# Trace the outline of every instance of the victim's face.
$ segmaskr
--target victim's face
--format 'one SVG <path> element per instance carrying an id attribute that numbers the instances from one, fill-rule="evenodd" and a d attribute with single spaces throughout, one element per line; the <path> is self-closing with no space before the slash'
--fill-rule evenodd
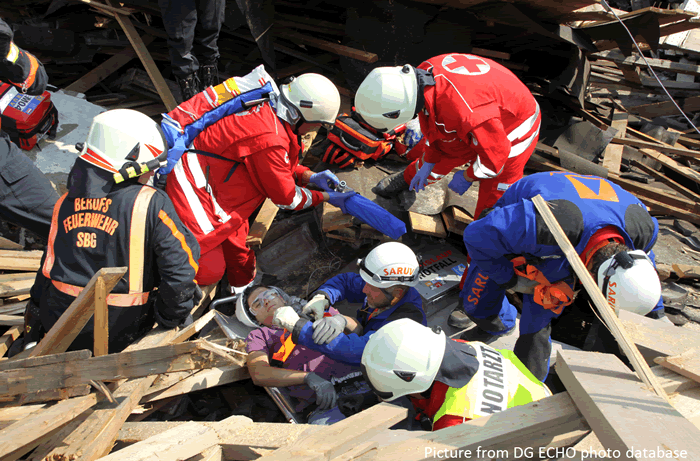
<path id="1" fill-rule="evenodd" d="M 284 306 L 284 299 L 278 294 L 276 290 L 266 287 L 256 287 L 250 294 L 248 298 L 248 304 L 251 312 L 256 318 L 259 323 L 266 326 L 272 326 L 272 321 L 275 311 L 280 307 Z"/>

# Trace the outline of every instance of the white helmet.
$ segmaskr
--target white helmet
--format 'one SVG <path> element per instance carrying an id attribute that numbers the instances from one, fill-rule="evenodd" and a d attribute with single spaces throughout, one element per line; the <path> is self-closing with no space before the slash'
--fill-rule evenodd
<path id="1" fill-rule="evenodd" d="M 446 343 L 446 335 L 441 329 L 437 332 L 410 319 L 405 318 L 390 322 L 382 327 L 371 336 L 364 349 L 361 360 L 361 368 L 367 382 L 377 395 L 385 401 L 390 401 L 405 395 L 422 392 L 430 388 L 439 370 L 445 353 Z"/>
<path id="2" fill-rule="evenodd" d="M 416 109 L 418 85 L 415 70 L 412 66 L 406 65 L 402 67 L 380 67 L 373 69 L 360 85 L 355 96 L 355 110 L 368 124 L 379 131 L 390 131 L 414 118 Z"/>
<path id="3" fill-rule="evenodd" d="M 616 310 L 620 309 L 627 310 L 642 315 L 649 313 L 657 304 L 661 296 L 661 287 L 658 275 L 650 259 L 642 249 L 632 251 L 621 251 L 601 264 L 597 274 L 598 284 L 609 304 Z"/>
<path id="4" fill-rule="evenodd" d="M 327 78 L 319 74 L 311 73 L 307 73 L 295 78 L 288 84 L 281 85 L 280 89 L 282 97 L 294 105 L 306 122 L 313 123 L 334 123 L 339 112 L 340 108 L 340 95 L 336 86 Z"/>
<path id="5" fill-rule="evenodd" d="M 260 328 L 261 326 L 249 308 L 249 305 L 246 299 L 249 295 L 252 290 L 247 289 L 239 295 L 236 302 L 236 306 L 235 315 L 238 320 L 245 325 L 252 328 Z"/>
<path id="6" fill-rule="evenodd" d="M 403 285 L 414 286 L 418 284 L 420 269 L 418 259 L 413 251 L 407 246 L 399 242 L 387 242 L 379 245 L 369 252 L 365 258 L 358 260 L 359 273 L 364 281 L 377 288 L 388 288 L 397 285 Z"/>
<path id="7" fill-rule="evenodd" d="M 155 121 L 143 113 L 129 109 L 115 109 L 98 114 L 93 120 L 85 143 L 79 155 L 80 158 L 98 167 L 110 172 L 115 173 L 121 169 L 125 163 L 133 161 L 140 163 L 145 163 L 159 156 L 167 149 L 165 139 L 159 126 Z"/>

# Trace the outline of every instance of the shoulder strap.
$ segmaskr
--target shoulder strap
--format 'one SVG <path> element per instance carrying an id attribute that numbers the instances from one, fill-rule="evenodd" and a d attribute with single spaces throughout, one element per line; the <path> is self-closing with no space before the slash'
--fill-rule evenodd
<path id="1" fill-rule="evenodd" d="M 136 197 L 132 211 L 129 248 L 129 293 L 143 293 L 144 257 L 145 259 L 145 235 L 147 214 L 151 199 L 155 193 L 155 189 L 147 186 L 143 186 Z"/>

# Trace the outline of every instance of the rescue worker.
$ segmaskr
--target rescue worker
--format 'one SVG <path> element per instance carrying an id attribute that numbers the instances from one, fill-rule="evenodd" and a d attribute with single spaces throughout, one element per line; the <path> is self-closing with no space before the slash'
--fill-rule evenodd
<path id="1" fill-rule="evenodd" d="M 470 54 L 451 53 L 431 58 L 415 68 L 411 66 L 374 68 L 360 85 L 355 98 L 356 112 L 370 125 L 380 131 L 389 131 L 418 117 L 423 138 L 411 151 L 414 161 L 403 171 L 383 179 L 372 191 L 388 198 L 408 189 L 418 191 L 442 178 L 458 166 L 466 165 L 466 170 L 457 171 L 449 187 L 462 195 L 474 181 L 480 181 L 478 199 L 474 216 L 478 217 L 485 208 L 492 206 L 509 186 L 522 177 L 524 166 L 536 146 L 541 120 L 539 107 L 529 90 L 510 70 L 491 60 Z"/>
<path id="2" fill-rule="evenodd" d="M 161 11 L 164 25 L 167 35 L 167 39 L 173 74 L 181 90 L 182 101 L 189 100 L 197 93 L 212 85 L 218 84 L 218 74 L 217 63 L 220 56 L 217 44 L 218 38 L 225 16 L 225 0 L 158 0 Z"/>
<path id="3" fill-rule="evenodd" d="M 361 366 L 366 380 L 380 398 L 386 401 L 392 401 L 401 396 L 409 395 L 422 420 L 429 424 L 424 429 L 433 431 L 463 423 L 469 420 L 489 415 L 545 398 L 551 394 L 546 385 L 536 379 L 523 365 L 513 352 L 506 350 L 496 350 L 483 343 L 448 339 L 443 331 L 428 328 L 408 319 L 401 319 L 384 326 L 371 337 L 363 353 Z"/>
<path id="4" fill-rule="evenodd" d="M 460 294 L 465 312 L 479 326 L 462 334 L 462 339 L 488 342 L 512 330 L 515 326 L 516 308 L 508 302 L 504 292 L 511 288 L 524 294 L 518 338 L 513 351 L 537 379 L 544 380 L 549 372 L 551 322 L 573 301 L 576 278 L 574 271 L 530 199 L 540 194 L 549 205 L 554 215 L 611 306 L 655 318 L 665 317 L 659 278 L 656 271 L 652 249 L 658 234 L 658 221 L 650 216 L 642 202 L 618 186 L 600 177 L 554 172 L 545 172 L 527 176 L 511 186 L 488 214 L 468 226 L 463 237 L 471 262 Z"/>
<path id="5" fill-rule="evenodd" d="M 27 156 L 11 141 L 6 133 L 2 132 L 0 127 L 0 215 L 4 220 L 25 228 L 45 238 L 48 237 L 53 207 L 58 199 L 58 195 L 49 181 Z M 40 95 L 45 91 L 48 80 L 43 64 L 32 55 L 14 44 L 12 28 L 0 18 L 0 81 L 14 85 L 13 94 L 24 93 L 31 95 Z"/>
<path id="6" fill-rule="evenodd" d="M 541 119 L 539 106 L 529 90 L 509 69 L 489 59 L 470 54 L 452 53 L 431 58 L 415 68 L 411 66 L 374 68 L 360 85 L 355 98 L 356 111 L 369 125 L 381 131 L 389 131 L 418 117 L 423 138 L 409 153 L 407 158 L 414 161 L 404 170 L 384 178 L 371 190 L 379 195 L 390 198 L 407 189 L 420 191 L 427 185 L 440 180 L 456 168 L 464 165 L 467 169 L 456 171 L 448 187 L 462 196 L 476 180 L 480 182 L 474 217 L 478 218 L 484 210 L 492 206 L 512 184 L 523 176 L 523 170 L 537 143 Z M 473 324 L 458 307 L 450 315 L 448 323 L 455 328 L 467 328 Z"/>
<path id="7" fill-rule="evenodd" d="M 254 384 L 269 387 L 288 387 L 290 396 L 299 401 L 294 410 L 301 415 L 306 415 L 306 421 L 311 424 L 331 424 L 346 418 L 338 407 L 338 399 L 352 398 L 372 392 L 364 381 L 359 367 L 340 363 L 318 352 L 293 343 L 289 332 L 272 325 L 274 311 L 283 306 L 291 306 L 297 313 L 301 311 L 306 302 L 299 298 L 289 295 L 277 287 L 257 286 L 248 287 L 242 295 L 238 297 L 236 307 L 236 317 L 245 325 L 255 329 L 246 338 L 247 366 Z M 333 307 L 329 307 L 327 315 L 340 315 Z"/>
<path id="8" fill-rule="evenodd" d="M 415 287 L 419 278 L 419 262 L 413 251 L 407 246 L 398 242 L 388 242 L 379 245 L 369 252 L 365 258 L 358 261 L 359 273 L 342 273 L 326 281 L 304 307 L 302 313 L 312 318 L 314 322 L 301 318 L 292 308 L 283 307 L 274 312 L 273 324 L 291 331 L 293 342 L 322 353 L 336 361 L 359 366 L 364 348 L 373 333 L 383 326 L 398 319 L 405 318 L 427 325 L 421 297 Z M 362 303 L 354 319 L 340 314 L 324 317 L 325 308 L 344 299 L 351 303 Z"/>
<path id="9" fill-rule="evenodd" d="M 180 222 L 170 201 L 164 192 L 146 185 L 149 174 L 116 183 L 113 175 L 127 165 L 142 164 L 159 156 L 166 147 L 163 135 L 158 124 L 143 113 L 127 109 L 115 109 L 98 115 L 94 118 L 86 140 L 68 178 L 68 192 L 61 197 L 54 208 L 48 245 L 35 281 L 27 309 L 28 332 L 25 336 L 25 344 L 40 340 L 76 298 L 101 267 L 128 267 L 127 273 L 117 284 L 107 298 L 109 309 L 109 352 L 118 352 L 152 328 L 155 322 L 166 328 L 174 328 L 184 323 L 195 303 L 195 276 L 200 249 L 190 231 Z M 71 345 L 71 349 L 93 349 L 93 325 L 90 321 Z"/>
<path id="10" fill-rule="evenodd" d="M 275 110 L 268 101 L 257 105 L 251 109 L 221 118 L 199 134 L 194 141 L 195 152 L 186 153 L 168 176 L 166 189 L 182 221 L 195 235 L 201 247 L 200 269 L 196 280 L 201 286 L 217 283 L 226 272 L 231 291 L 238 294 L 255 279 L 255 254 L 246 244 L 249 227 L 248 218 L 268 197 L 280 208 L 290 210 L 303 210 L 326 201 L 341 208 L 345 199 L 354 194 L 337 192 L 333 190 L 339 184 L 338 178 L 328 170 L 316 173 L 299 164 L 301 152 L 300 137 L 324 124 L 333 124 L 340 105 L 340 96 L 334 84 L 326 77 L 316 74 L 304 74 L 281 87 Z M 180 109 L 169 113 L 174 119 L 185 121 L 190 116 Z M 305 188 L 310 183 L 322 188 L 323 192 Z M 196 97 L 205 97 L 204 92 Z"/>

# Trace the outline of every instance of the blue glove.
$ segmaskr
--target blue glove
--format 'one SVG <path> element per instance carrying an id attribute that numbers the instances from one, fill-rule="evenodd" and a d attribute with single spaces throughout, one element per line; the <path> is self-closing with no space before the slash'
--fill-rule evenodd
<path id="1" fill-rule="evenodd" d="M 159 174 L 164 175 L 170 173 L 182 156 L 187 149 L 184 138 L 178 138 L 175 142 L 174 146 L 168 150 L 167 159 L 167 165 L 159 169 Z"/>
<path id="2" fill-rule="evenodd" d="M 473 183 L 464 178 L 464 170 L 460 170 L 455 173 L 453 177 L 448 186 L 451 190 L 461 195 L 463 195 L 470 187 Z"/>
<path id="3" fill-rule="evenodd" d="M 329 198 L 328 202 L 333 205 L 341 209 L 344 214 L 347 214 L 347 211 L 345 207 L 345 201 L 357 193 L 353 191 L 347 192 L 342 192 L 328 191 Z"/>
<path id="4" fill-rule="evenodd" d="M 310 182 L 314 184 L 319 187 L 325 191 L 332 191 L 336 188 L 339 183 L 339 180 L 336 175 L 329 170 L 326 170 L 321 172 L 313 174 L 310 178 Z"/>
<path id="5" fill-rule="evenodd" d="M 427 184 L 428 178 L 432 170 L 435 165 L 435 163 L 424 162 L 422 167 L 418 171 L 412 180 L 410 184 L 409 190 L 414 190 L 418 192 L 424 189 Z"/>

